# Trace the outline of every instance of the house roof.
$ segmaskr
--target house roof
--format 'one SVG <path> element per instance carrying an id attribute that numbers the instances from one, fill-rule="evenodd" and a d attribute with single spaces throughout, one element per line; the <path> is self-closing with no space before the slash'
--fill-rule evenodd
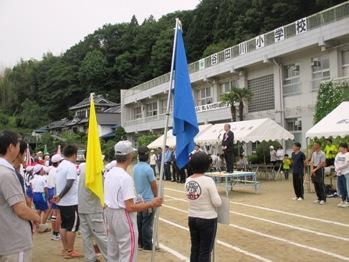
<path id="1" fill-rule="evenodd" d="M 121 106 L 122 105 L 118 104 L 115 106 L 111 107 L 104 111 L 106 113 L 121 113 Z"/>
<path id="2" fill-rule="evenodd" d="M 62 128 L 66 126 L 66 124 L 70 121 L 67 118 L 63 118 L 63 119 L 49 123 L 48 125 L 48 129 L 53 129 Z"/>
<path id="3" fill-rule="evenodd" d="M 96 95 L 94 98 L 95 106 L 102 106 L 113 107 L 119 105 L 105 98 L 101 95 Z M 69 110 L 74 110 L 82 108 L 89 107 L 90 105 L 90 98 L 88 97 L 86 98 L 77 104 L 73 106 L 70 107 Z"/>

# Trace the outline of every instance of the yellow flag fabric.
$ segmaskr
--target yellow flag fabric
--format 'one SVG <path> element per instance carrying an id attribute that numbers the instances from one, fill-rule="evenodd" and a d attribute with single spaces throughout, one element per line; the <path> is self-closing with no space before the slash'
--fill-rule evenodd
<path id="1" fill-rule="evenodd" d="M 100 201 L 102 206 L 104 206 L 103 181 L 102 170 L 103 172 L 103 164 L 101 148 L 99 137 L 99 133 L 98 128 L 94 103 L 93 97 L 91 95 L 90 104 L 89 124 L 88 131 L 87 151 L 86 156 L 86 187 L 98 197 Z"/>

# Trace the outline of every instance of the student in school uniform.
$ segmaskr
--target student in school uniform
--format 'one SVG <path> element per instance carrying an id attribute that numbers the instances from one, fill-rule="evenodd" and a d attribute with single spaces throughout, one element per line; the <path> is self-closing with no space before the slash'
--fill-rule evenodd
<path id="1" fill-rule="evenodd" d="M 113 262 L 124 261 L 135 262 L 137 258 L 138 232 L 137 227 L 137 212 L 139 212 L 158 207 L 162 204 L 162 198 L 156 197 L 152 200 L 148 202 L 144 202 L 140 199 L 137 200 L 135 194 L 133 178 L 127 173 L 127 169 L 133 161 L 136 150 L 132 146 L 131 142 L 127 141 L 120 141 L 115 146 L 115 157 L 116 155 L 117 166 L 113 168 L 106 174 L 104 182 L 104 193 L 106 208 L 106 221 L 108 233 L 108 261 Z"/>
<path id="2" fill-rule="evenodd" d="M 36 165 L 35 165 L 33 170 L 34 178 L 30 181 L 33 192 L 33 202 L 36 210 L 39 215 L 40 215 L 41 219 L 41 223 L 39 226 L 39 232 L 46 232 L 51 231 L 46 223 L 47 222 L 48 204 L 48 195 L 47 178 L 44 174 L 44 170 L 42 165 L 38 164 Z"/>

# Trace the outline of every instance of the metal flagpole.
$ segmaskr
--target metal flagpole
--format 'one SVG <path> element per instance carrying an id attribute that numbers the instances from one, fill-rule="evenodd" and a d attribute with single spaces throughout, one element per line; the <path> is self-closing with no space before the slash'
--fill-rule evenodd
<path id="1" fill-rule="evenodd" d="M 158 195 L 163 198 L 163 181 L 164 165 L 165 149 L 167 140 L 167 136 L 169 120 L 171 112 L 170 113 L 171 105 L 171 96 L 173 84 L 173 75 L 175 59 L 176 44 L 178 27 L 180 24 L 179 18 L 176 18 L 176 23 L 174 35 L 173 49 L 172 56 L 170 76 L 168 93 L 167 104 L 166 115 L 164 125 L 164 136 L 162 148 L 162 155 L 161 160 L 160 175 L 158 188 Z M 152 237 L 153 241 L 151 261 L 154 262 L 155 260 L 155 251 L 156 245 L 158 248 L 158 224 L 159 220 L 160 208 L 155 208 L 155 216 L 153 224 L 153 233 Z"/>

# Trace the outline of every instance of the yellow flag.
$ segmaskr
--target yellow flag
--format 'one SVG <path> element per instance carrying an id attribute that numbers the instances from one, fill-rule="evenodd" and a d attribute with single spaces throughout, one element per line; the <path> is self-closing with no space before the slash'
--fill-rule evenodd
<path id="1" fill-rule="evenodd" d="M 98 128 L 94 103 L 93 97 L 91 94 L 90 103 L 89 123 L 88 132 L 87 150 L 86 157 L 86 187 L 91 191 L 98 197 L 100 201 L 102 206 L 104 206 L 103 181 L 102 170 L 103 172 L 103 164 L 101 148 L 99 137 L 99 133 Z"/>

